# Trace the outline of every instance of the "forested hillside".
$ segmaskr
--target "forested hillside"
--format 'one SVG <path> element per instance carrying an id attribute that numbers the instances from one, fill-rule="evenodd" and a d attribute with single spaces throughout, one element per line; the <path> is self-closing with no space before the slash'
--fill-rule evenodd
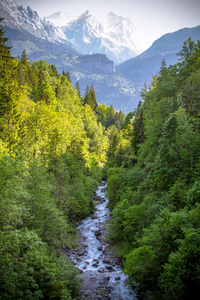
<path id="1" fill-rule="evenodd" d="M 195 43 L 190 39 L 185 42 L 181 51 L 178 56 L 179 61 L 175 66 L 166 67 L 165 61 L 162 62 L 159 75 L 152 78 L 151 86 L 143 88 L 142 99 L 135 111 L 127 115 L 120 134 L 115 134 L 109 153 L 109 160 L 105 170 L 108 176 L 108 189 L 107 194 L 110 200 L 111 218 L 109 229 L 109 237 L 125 265 L 125 271 L 129 277 L 129 283 L 138 289 L 138 297 L 142 299 L 173 300 L 199 299 L 200 275 L 200 140 L 200 42 Z"/>
<path id="2" fill-rule="evenodd" d="M 79 283 L 77 277 L 77 269 L 69 263 L 62 253 L 62 249 L 66 247 L 75 247 L 76 222 L 91 213 L 94 207 L 93 195 L 101 177 L 100 168 L 106 164 L 109 141 L 124 121 L 125 116 L 123 112 L 117 113 L 112 106 L 98 105 L 94 88 L 87 87 L 85 97 L 80 98 L 79 82 L 74 89 L 71 81 L 69 72 L 58 73 L 54 65 L 50 65 L 43 61 L 37 61 L 30 63 L 25 52 L 16 60 L 11 55 L 2 27 L 0 33 L 0 283 L 0 299 L 76 299 L 79 293 Z"/>
<path id="3" fill-rule="evenodd" d="M 114 248 L 124 264 L 129 283 L 138 290 L 138 299 L 173 300 L 199 299 L 200 273 L 200 91 L 200 42 L 195 43 L 190 39 L 185 42 L 178 56 L 179 61 L 176 65 L 167 67 L 163 59 L 159 74 L 153 77 L 150 87 L 145 86 L 141 94 L 142 98 L 136 110 L 125 115 L 122 111 L 116 112 L 112 105 L 98 104 L 93 86 L 86 86 L 85 96 L 81 97 L 79 82 L 74 88 L 71 82 L 70 73 L 66 70 L 58 74 L 56 67 L 43 60 L 30 63 L 25 50 L 18 59 L 12 57 L 3 28 L 0 28 L 0 300 L 19 299 L 78 299 L 80 284 L 76 269 L 63 254 L 63 249 L 76 247 L 76 222 L 92 213 L 95 204 L 93 198 L 94 192 L 102 176 L 108 176 L 107 191 L 111 213 L 108 237 Z"/>

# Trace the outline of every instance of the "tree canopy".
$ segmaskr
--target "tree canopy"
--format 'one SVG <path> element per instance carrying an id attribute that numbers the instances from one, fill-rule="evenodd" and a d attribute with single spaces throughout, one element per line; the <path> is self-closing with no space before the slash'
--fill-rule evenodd
<path id="1" fill-rule="evenodd" d="M 76 247 L 76 225 L 77 221 L 89 215 L 94 209 L 93 195 L 101 178 L 100 167 L 104 166 L 107 160 L 107 154 L 109 142 L 109 135 L 95 112 L 98 106 L 93 86 L 90 90 L 90 95 L 94 105 L 86 105 L 80 95 L 80 89 L 79 84 L 74 89 L 69 72 L 58 74 L 56 67 L 42 60 L 30 63 L 25 50 L 18 59 L 11 57 L 10 48 L 6 44 L 8 39 L 4 37 L 4 31 L 0 27 L 0 276 L 1 280 L 0 289 L 0 299 L 74 299 L 78 297 L 80 286 L 77 275 L 78 271 L 64 256 L 62 249 Z"/>
<path id="2" fill-rule="evenodd" d="M 125 267 L 124 271 L 128 274 L 129 283 L 136 288 L 141 299 L 156 299 L 160 300 L 195 299 L 199 299 L 200 272 L 199 265 L 200 261 L 199 250 L 200 233 L 199 228 L 200 211 L 199 207 L 200 165 L 200 112 L 199 108 L 200 98 L 200 42 L 195 43 L 190 39 L 184 43 L 183 48 L 178 55 L 179 59 L 176 65 L 167 67 L 162 60 L 160 72 L 152 78 L 150 86 L 141 92 L 142 99 L 134 112 L 128 114 L 120 132 L 121 138 L 115 135 L 113 139 L 113 147 L 105 170 L 108 177 L 107 187 L 108 187 L 107 195 L 110 201 L 111 217 L 109 228 L 109 238 L 116 247 L 119 257 L 124 260 Z"/>

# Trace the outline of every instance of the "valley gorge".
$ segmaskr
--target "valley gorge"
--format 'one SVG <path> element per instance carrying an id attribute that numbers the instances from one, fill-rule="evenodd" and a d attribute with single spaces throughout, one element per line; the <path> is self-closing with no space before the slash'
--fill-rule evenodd
<path id="1" fill-rule="evenodd" d="M 129 300 L 137 300 L 136 293 L 128 287 L 125 283 L 126 276 L 122 272 L 122 268 L 112 249 L 106 236 L 108 221 L 109 217 L 108 200 L 105 196 L 106 188 L 106 181 L 102 181 L 97 190 L 96 195 L 94 198 L 96 205 L 94 213 L 85 219 L 79 222 L 77 235 L 78 237 L 78 244 L 76 249 L 71 251 L 65 251 L 67 260 L 69 257 L 79 270 L 82 281 L 81 282 L 81 299 L 91 299 Z"/>

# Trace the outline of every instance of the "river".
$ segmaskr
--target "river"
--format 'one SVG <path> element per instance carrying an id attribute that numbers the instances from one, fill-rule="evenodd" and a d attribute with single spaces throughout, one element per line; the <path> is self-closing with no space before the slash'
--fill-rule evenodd
<path id="1" fill-rule="evenodd" d="M 104 237 L 105 235 L 106 226 L 109 216 L 109 210 L 107 206 L 108 200 L 105 196 L 106 182 L 102 181 L 96 193 L 97 204 L 93 215 L 84 219 L 78 227 L 79 245 L 71 254 L 71 258 L 80 271 L 83 282 L 82 286 L 81 299 L 91 299 L 130 300 L 136 300 L 136 293 L 128 287 L 125 283 L 126 276 L 122 272 L 121 266 L 113 255 Z"/>

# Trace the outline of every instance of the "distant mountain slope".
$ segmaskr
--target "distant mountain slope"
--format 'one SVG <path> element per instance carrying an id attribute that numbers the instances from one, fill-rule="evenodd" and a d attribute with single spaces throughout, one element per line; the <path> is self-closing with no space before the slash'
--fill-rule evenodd
<path id="1" fill-rule="evenodd" d="M 177 54 L 182 48 L 184 42 L 190 37 L 195 41 L 200 40 L 200 26 L 192 28 L 185 28 L 172 33 L 165 34 L 153 43 L 151 47 L 144 52 L 138 56 L 123 63 L 118 66 L 117 69 L 119 71 L 125 76 L 135 83 L 143 82 L 150 82 L 153 75 L 157 74 L 160 68 L 161 63 L 164 57 L 167 65 L 174 65 L 177 61 Z"/>
<path id="2" fill-rule="evenodd" d="M 70 21 L 72 17 L 66 13 L 66 14 L 59 12 L 45 18 L 60 26 L 65 34 L 66 38 L 83 54 L 93 54 L 95 53 L 106 54 L 108 58 L 112 60 L 117 64 L 122 62 L 137 55 L 138 51 L 134 42 L 134 36 L 135 28 L 133 24 L 129 18 L 124 18 L 115 14 L 111 12 L 107 15 L 105 22 L 99 22 L 96 17 L 92 16 L 88 10 L 77 18 Z"/>
<path id="3" fill-rule="evenodd" d="M 45 60 L 49 63 L 55 65 L 59 73 L 63 71 L 69 71 L 71 76 L 72 82 L 75 87 L 76 81 L 79 81 L 80 86 L 83 97 L 85 92 L 87 85 L 91 86 L 92 85 L 94 86 L 98 102 L 100 103 L 104 103 L 107 105 L 113 104 L 114 108 L 119 111 L 120 109 L 127 113 L 135 109 L 137 105 L 140 95 L 141 87 L 143 87 L 139 84 L 134 84 L 124 76 L 124 75 L 117 71 L 115 69 L 114 63 L 107 58 L 106 55 L 99 54 L 87 55 L 78 55 L 63 53 L 58 54 L 60 55 L 53 55 L 50 53 L 43 52 L 39 51 L 41 52 L 33 53 L 30 57 L 31 61 L 38 60 Z"/>

